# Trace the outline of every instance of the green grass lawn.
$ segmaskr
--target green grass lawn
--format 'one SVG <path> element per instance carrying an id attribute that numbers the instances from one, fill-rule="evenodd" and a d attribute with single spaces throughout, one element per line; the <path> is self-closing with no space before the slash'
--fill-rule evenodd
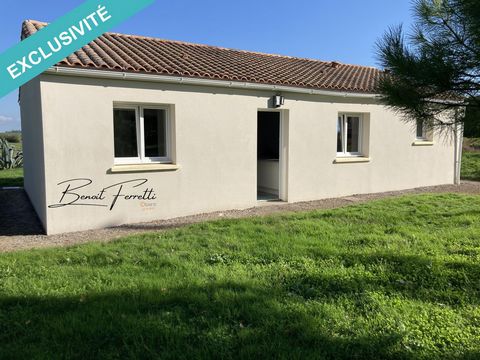
<path id="1" fill-rule="evenodd" d="M 446 194 L 406 196 L 338 209 L 249 219 L 208 222 L 170 231 L 129 237 L 110 243 L 96 243 L 74 247 L 0 254 L 0 358 L 150 358 L 183 359 L 199 358 L 346 359 L 480 359 L 480 196 Z"/>
<path id="2" fill-rule="evenodd" d="M 464 151 L 462 158 L 462 164 L 461 175 L 462 179 L 480 181 L 480 152 L 474 152 Z"/>
<path id="3" fill-rule="evenodd" d="M 16 169 L 12 169 L 0 170 L 0 187 L 9 186 L 23 186 L 23 168 L 14 168 Z"/>

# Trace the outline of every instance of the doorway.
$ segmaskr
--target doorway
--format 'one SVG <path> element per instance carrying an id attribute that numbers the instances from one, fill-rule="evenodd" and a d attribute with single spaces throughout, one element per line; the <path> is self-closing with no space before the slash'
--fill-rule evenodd
<path id="1" fill-rule="evenodd" d="M 281 136 L 281 113 L 278 111 L 258 111 L 257 120 L 257 200 L 270 201 L 278 201 L 280 198 L 280 178 Z"/>

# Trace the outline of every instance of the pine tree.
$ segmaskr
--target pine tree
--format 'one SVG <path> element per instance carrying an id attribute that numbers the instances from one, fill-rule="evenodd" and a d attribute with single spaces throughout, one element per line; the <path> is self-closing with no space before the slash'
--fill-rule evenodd
<path id="1" fill-rule="evenodd" d="M 378 85 L 378 90 L 385 104 L 395 110 L 404 114 L 406 119 L 421 120 L 430 128 L 463 122 L 464 105 L 480 109 L 480 0 L 416 0 L 413 5 L 415 18 L 413 30 L 407 35 L 401 26 L 391 27 L 377 43 L 378 57 L 385 71 Z"/>

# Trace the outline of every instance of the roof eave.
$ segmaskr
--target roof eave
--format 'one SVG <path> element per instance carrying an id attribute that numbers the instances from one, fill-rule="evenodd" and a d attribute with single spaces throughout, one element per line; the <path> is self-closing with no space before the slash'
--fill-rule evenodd
<path id="1" fill-rule="evenodd" d="M 46 74 L 50 74 L 96 78 L 126 80 L 183 84 L 233 88 L 240 89 L 250 89 L 307 94 L 340 97 L 344 97 L 371 99 L 377 99 L 381 96 L 379 94 L 363 92 L 339 91 L 298 87 L 279 85 L 245 82 L 188 77 L 128 72 L 76 68 L 72 67 L 54 66 L 45 71 Z"/>

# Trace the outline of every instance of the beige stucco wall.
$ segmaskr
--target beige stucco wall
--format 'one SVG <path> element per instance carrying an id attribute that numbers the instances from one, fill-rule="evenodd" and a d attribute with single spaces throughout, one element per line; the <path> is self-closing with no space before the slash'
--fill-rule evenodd
<path id="1" fill-rule="evenodd" d="M 44 154 L 43 131 L 42 113 L 40 85 L 39 79 L 35 78 L 21 87 L 20 92 L 20 104 L 21 116 L 22 136 L 24 160 L 24 188 L 32 203 L 45 229 L 46 228 L 47 214 L 46 203 L 45 180 L 45 167 Z"/>
<path id="2" fill-rule="evenodd" d="M 244 90 L 181 85 L 46 75 L 41 75 L 41 106 L 45 155 L 45 191 L 47 205 L 57 203 L 64 187 L 56 185 L 64 180 L 76 178 L 90 178 L 94 183 L 88 188 L 92 193 L 112 184 L 133 179 L 145 178 L 157 194 L 155 205 L 146 209 L 141 201 L 119 201 L 112 211 L 102 207 L 72 206 L 47 209 L 45 222 L 48 234 L 174 217 L 210 211 L 256 206 L 257 176 L 256 142 L 257 110 L 267 108 L 268 100 L 274 93 L 267 91 Z M 361 193 L 375 192 L 449 183 L 453 183 L 454 161 L 453 143 L 436 137 L 434 146 L 413 147 L 414 131 L 412 126 L 401 121 L 395 114 L 371 100 L 364 100 L 285 93 L 285 104 L 282 108 L 288 113 L 288 143 L 287 198 L 292 202 Z M 109 170 L 113 164 L 113 116 L 112 107 L 114 102 L 146 103 L 171 105 L 174 118 L 174 146 L 175 162 L 181 167 L 176 171 L 110 174 Z M 362 112 L 366 116 L 365 139 L 366 153 L 371 159 L 369 163 L 336 164 L 336 121 L 339 112 Z M 38 199 L 37 212 L 45 205 Z M 31 119 L 22 128 L 28 131 Z"/>

